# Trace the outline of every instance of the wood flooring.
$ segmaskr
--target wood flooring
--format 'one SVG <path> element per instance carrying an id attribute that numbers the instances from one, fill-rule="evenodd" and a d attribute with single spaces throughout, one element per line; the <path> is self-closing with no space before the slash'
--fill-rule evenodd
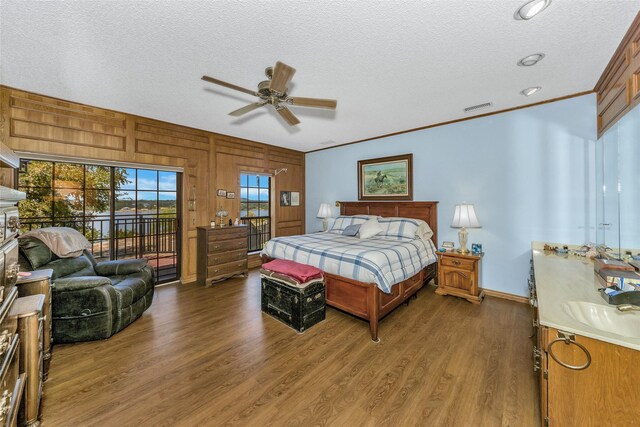
<path id="1" fill-rule="evenodd" d="M 261 312 L 259 274 L 253 270 L 247 279 L 231 279 L 207 289 L 195 284 L 158 287 L 152 306 L 140 319 L 108 340 L 55 346 L 42 406 L 43 426 L 218 426 L 226 425 L 259 426 L 538 426 L 536 381 L 532 371 L 529 308 L 524 304 L 489 297 L 480 305 L 473 305 L 462 299 L 435 295 L 432 287 L 425 287 L 408 306 L 400 306 L 380 322 L 378 345 L 370 340 L 367 323 L 328 307 L 326 320 L 301 334 Z"/>

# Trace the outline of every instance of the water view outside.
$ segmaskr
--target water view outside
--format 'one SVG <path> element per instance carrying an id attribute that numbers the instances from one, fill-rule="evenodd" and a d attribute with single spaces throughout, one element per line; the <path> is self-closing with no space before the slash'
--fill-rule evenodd
<path id="1" fill-rule="evenodd" d="M 27 193 L 27 199 L 19 204 L 22 231 L 49 226 L 67 226 L 81 231 L 92 244 L 92 252 L 98 260 L 145 257 L 156 271 L 159 282 L 177 279 L 179 273 L 178 266 L 178 226 L 179 174 L 175 172 L 128 168 L 75 164 L 33 160 L 24 162 L 19 175 L 19 188 Z"/>
<path id="2" fill-rule="evenodd" d="M 249 226 L 248 246 L 250 252 L 261 250 L 270 238 L 270 232 L 271 228 L 270 219 L 270 176 L 250 174 L 240 174 L 240 209 L 241 221 Z"/>

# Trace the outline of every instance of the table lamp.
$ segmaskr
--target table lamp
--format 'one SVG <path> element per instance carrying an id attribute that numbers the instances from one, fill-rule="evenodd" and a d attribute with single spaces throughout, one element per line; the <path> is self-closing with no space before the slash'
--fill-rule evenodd
<path id="1" fill-rule="evenodd" d="M 461 228 L 458 234 L 460 247 L 459 252 L 462 253 L 468 253 L 467 245 L 468 235 L 466 228 L 479 228 L 481 226 L 477 218 L 473 204 L 458 204 L 455 208 L 454 216 L 451 227 L 456 228 Z"/>
<path id="2" fill-rule="evenodd" d="M 319 210 L 317 214 L 317 218 L 322 218 L 323 220 L 323 231 L 327 232 L 328 228 L 328 220 L 332 215 L 331 208 L 329 204 L 325 203 L 321 203 Z"/>

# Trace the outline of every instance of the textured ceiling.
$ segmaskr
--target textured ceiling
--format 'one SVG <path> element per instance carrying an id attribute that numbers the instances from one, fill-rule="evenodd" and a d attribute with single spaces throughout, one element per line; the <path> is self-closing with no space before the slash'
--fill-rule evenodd
<path id="1" fill-rule="evenodd" d="M 551 99 L 592 89 L 639 9 L 640 0 L 554 0 L 546 10 L 529 21 L 514 20 L 514 13 L 526 0 L 472 0 L 311 2 L 307 1 L 144 1 L 41 2 L 0 0 L 0 82 L 5 85 L 70 100 L 305 151 L 465 117 L 464 107 L 493 101 L 493 108 L 478 111 L 483 113 Z M 270 106 L 237 119 L 226 114 L 255 100 L 252 96 L 202 82 L 203 73 L 253 90 L 264 77 L 264 68 L 280 60 L 298 69 L 289 91 L 292 96 L 337 98 L 337 111 L 291 107 L 302 123 L 289 128 Z M 515 64 L 521 57 L 541 51 L 547 56 L 535 67 L 519 67 Z M 528 98 L 518 93 L 528 86 L 543 86 L 540 92 Z"/>

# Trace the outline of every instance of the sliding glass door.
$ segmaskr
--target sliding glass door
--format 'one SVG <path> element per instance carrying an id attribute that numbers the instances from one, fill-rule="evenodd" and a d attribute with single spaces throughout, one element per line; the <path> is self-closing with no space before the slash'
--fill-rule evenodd
<path id="1" fill-rule="evenodd" d="M 177 172 L 33 160 L 25 160 L 19 172 L 19 188 L 27 193 L 27 199 L 19 204 L 23 232 L 36 228 L 52 226 L 64 226 L 73 228 L 83 233 L 92 244 L 91 251 L 98 260 L 145 257 L 156 271 L 159 283 L 175 280 L 180 276 L 180 240 L 179 235 L 181 174 Z"/>

